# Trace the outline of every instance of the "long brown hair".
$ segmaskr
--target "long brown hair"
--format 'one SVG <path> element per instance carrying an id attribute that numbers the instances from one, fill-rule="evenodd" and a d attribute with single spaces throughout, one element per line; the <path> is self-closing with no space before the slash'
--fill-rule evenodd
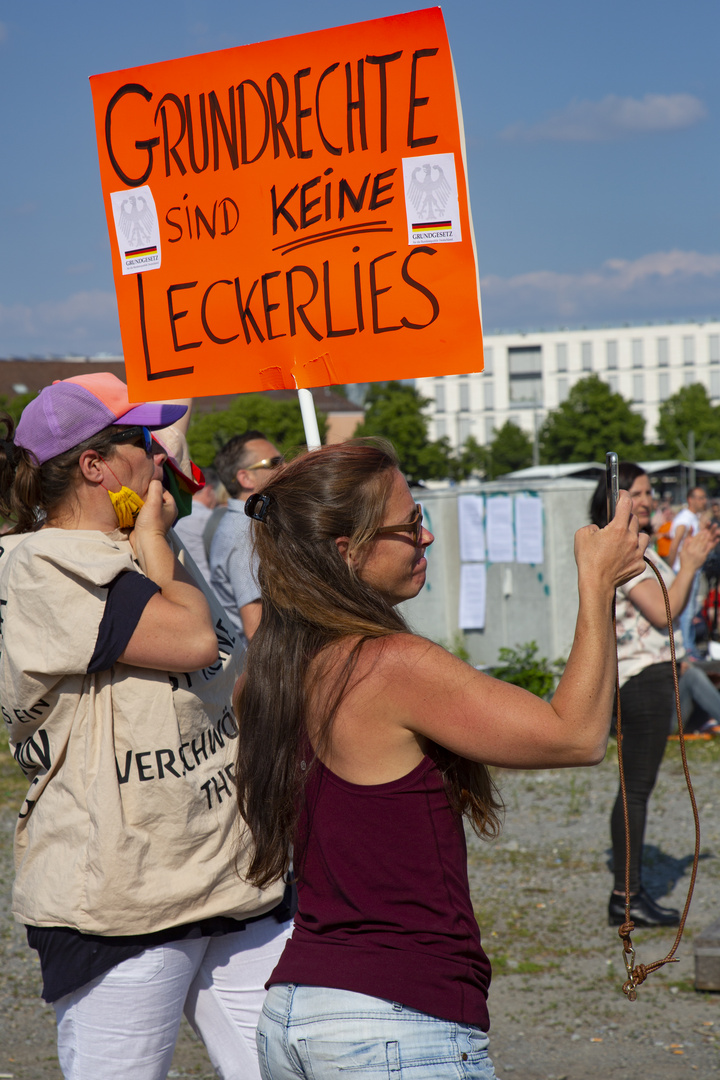
<path id="1" fill-rule="evenodd" d="M 253 523 L 262 597 L 262 617 L 247 654 L 245 682 L 236 706 L 240 728 L 238 744 L 237 793 L 240 812 L 252 834 L 255 851 L 246 877 L 260 888 L 286 874 L 306 773 L 298 765 L 307 741 L 307 720 L 310 691 L 307 676 L 311 664 L 328 645 L 349 639 L 357 639 L 343 664 L 321 660 L 313 676 L 332 681 L 332 692 L 324 698 L 320 716 L 313 712 L 316 760 L 326 750 L 332 724 L 364 646 L 370 640 L 410 631 L 401 615 L 383 596 L 354 573 L 340 555 L 335 540 L 346 535 L 356 553 L 372 543 L 384 517 L 386 504 L 398 464 L 392 445 L 383 440 L 351 440 L 302 455 L 273 475 L 263 490 L 264 520 Z M 460 758 L 438 746 L 430 750 L 442 772 L 451 806 L 468 815 L 477 832 L 492 835 L 498 830 L 498 800 L 486 766 Z"/>
<path id="2" fill-rule="evenodd" d="M 39 465 L 32 453 L 12 442 L 16 424 L 10 415 L 0 412 L 0 514 L 13 523 L 12 533 L 30 532 L 42 525 L 48 515 L 72 495 L 79 475 L 79 458 L 86 449 L 93 449 L 107 459 L 112 459 L 117 449 L 112 437 L 117 435 L 119 429 L 116 425 L 109 426 L 87 440 Z M 2 426 L 6 431 L 2 437 Z"/>

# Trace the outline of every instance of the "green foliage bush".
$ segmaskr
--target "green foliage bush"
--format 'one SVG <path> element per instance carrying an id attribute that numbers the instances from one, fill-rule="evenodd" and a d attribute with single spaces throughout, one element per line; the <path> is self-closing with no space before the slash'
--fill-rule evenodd
<path id="1" fill-rule="evenodd" d="M 521 687 L 542 698 L 548 698 L 554 690 L 556 683 L 563 671 L 565 662 L 561 659 L 550 662 L 546 658 L 537 656 L 538 646 L 535 640 L 512 648 L 506 647 L 499 649 L 499 664 L 489 670 L 489 674 L 497 678 Z"/>
<path id="2" fill-rule="evenodd" d="M 188 443 L 192 460 L 201 467 L 211 465 L 217 453 L 232 436 L 241 434 L 250 429 L 259 430 L 284 453 L 306 443 L 300 408 L 298 401 L 278 401 L 259 393 L 238 395 L 227 410 L 205 413 L 195 412 L 191 420 L 188 433 Z M 321 441 L 325 441 L 327 430 L 327 417 L 319 411 L 317 415 Z"/>

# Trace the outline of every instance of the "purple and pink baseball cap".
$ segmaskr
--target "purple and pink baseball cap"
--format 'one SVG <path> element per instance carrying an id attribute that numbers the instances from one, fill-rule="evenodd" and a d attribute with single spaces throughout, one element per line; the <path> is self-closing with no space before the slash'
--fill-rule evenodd
<path id="1" fill-rule="evenodd" d="M 76 376 L 65 380 L 59 380 L 42 390 L 38 396 L 25 407 L 14 434 L 14 444 L 31 452 L 40 465 L 78 445 L 111 425 L 126 426 L 141 425 L 153 430 L 161 429 L 173 424 L 185 414 L 187 406 L 160 402 L 154 403 L 130 403 L 126 385 L 112 373 L 103 372 Z"/>

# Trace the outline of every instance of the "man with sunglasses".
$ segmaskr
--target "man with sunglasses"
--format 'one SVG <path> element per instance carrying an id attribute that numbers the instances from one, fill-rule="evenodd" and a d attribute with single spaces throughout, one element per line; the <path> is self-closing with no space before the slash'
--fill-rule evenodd
<path id="1" fill-rule="evenodd" d="M 252 549 L 250 520 L 244 513 L 245 500 L 264 486 L 273 469 L 284 462 L 281 453 L 260 431 L 251 430 L 230 439 L 215 458 L 215 467 L 229 494 L 227 508 L 213 536 L 210 551 L 211 584 L 245 644 L 251 639 L 259 623 L 261 611 L 260 590 L 257 584 L 256 566 Z"/>

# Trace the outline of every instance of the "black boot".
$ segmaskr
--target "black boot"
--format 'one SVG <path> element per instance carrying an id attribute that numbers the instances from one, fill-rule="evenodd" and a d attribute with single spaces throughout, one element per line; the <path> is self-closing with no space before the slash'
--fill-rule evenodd
<path id="1" fill-rule="evenodd" d="M 663 907 L 657 904 L 642 887 L 639 892 L 630 897 L 630 920 L 638 927 L 677 926 L 680 920 L 680 913 L 677 909 Z M 625 922 L 625 897 L 612 892 L 609 903 L 608 912 L 609 925 L 620 926 Z"/>

